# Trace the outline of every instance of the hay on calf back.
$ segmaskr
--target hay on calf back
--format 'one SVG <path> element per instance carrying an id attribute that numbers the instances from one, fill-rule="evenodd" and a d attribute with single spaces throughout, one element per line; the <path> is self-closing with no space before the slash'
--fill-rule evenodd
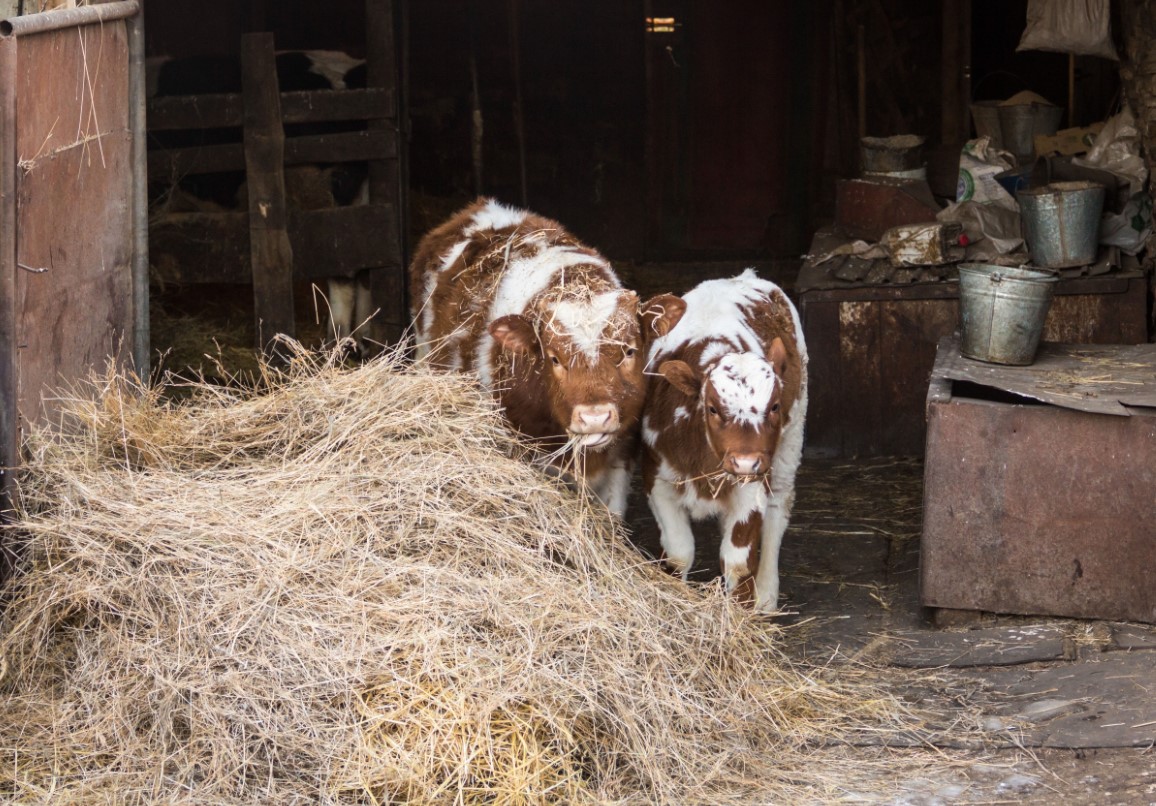
<path id="1" fill-rule="evenodd" d="M 179 405 L 118 375 L 100 381 L 95 397 L 71 402 L 64 431 L 31 434 L 15 532 L 25 536 L 26 568 L 14 582 L 0 645 L 6 700 L 0 712 L 0 793 L 18 802 L 421 803 L 748 802 L 822 779 L 828 771 L 808 769 L 800 748 L 877 712 L 880 700 L 847 698 L 845 690 L 795 669 L 780 655 L 773 627 L 750 621 L 719 589 L 691 590 L 646 563 L 625 544 L 605 510 L 570 493 L 519 459 L 521 453 L 488 395 L 467 378 L 405 367 L 398 352 L 349 371 L 299 355 L 299 366 L 257 394 L 204 385 Z"/>

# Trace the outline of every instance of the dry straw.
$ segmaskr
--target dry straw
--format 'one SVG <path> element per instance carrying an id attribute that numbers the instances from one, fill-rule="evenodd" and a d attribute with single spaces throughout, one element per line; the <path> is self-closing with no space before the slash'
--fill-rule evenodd
<path id="1" fill-rule="evenodd" d="M 26 566 L 13 585 L 3 624 L 0 798 L 16 803 L 379 804 L 769 803 L 834 800 L 852 775 L 806 761 L 815 747 L 856 730 L 887 731 L 894 703 L 818 670 L 796 667 L 781 654 L 776 627 L 749 618 L 714 587 L 687 587 L 642 560 L 606 514 L 521 461 L 492 403 L 468 379 L 407 366 L 396 353 L 351 370 L 300 351 L 286 374 L 265 373 L 256 391 L 193 383 L 179 401 L 114 374 L 65 404 L 64 428 L 31 434 L 18 503 Z"/>

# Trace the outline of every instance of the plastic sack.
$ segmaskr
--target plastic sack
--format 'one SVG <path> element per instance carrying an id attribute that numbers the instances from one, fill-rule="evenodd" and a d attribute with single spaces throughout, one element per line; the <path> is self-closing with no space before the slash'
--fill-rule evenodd
<path id="1" fill-rule="evenodd" d="M 1016 51 L 1031 50 L 1053 51 L 1081 55 L 1097 56 L 1116 61 L 1118 57 L 1111 36 L 1109 0 L 1028 0 L 1026 15 L 1026 27 Z"/>
<path id="2" fill-rule="evenodd" d="M 1010 193 L 1001 186 L 995 177 L 999 174 L 1016 166 L 1015 157 L 1009 152 L 998 149 L 992 146 L 990 137 L 985 136 L 966 142 L 961 150 L 956 202 L 974 201 L 979 203 L 992 204 L 1018 211 L 1018 205 Z"/>
<path id="3" fill-rule="evenodd" d="M 1120 113 L 1108 119 L 1085 156 L 1072 158 L 1073 164 L 1104 170 L 1125 178 L 1129 184 L 1130 192 L 1134 194 L 1144 189 L 1148 176 L 1147 166 L 1141 154 L 1140 135 L 1132 113 L 1127 106 Z"/>
<path id="4" fill-rule="evenodd" d="M 1143 248 L 1152 231 L 1152 199 L 1145 189 L 1148 177 L 1148 169 L 1141 154 L 1140 135 L 1130 108 L 1125 107 L 1122 111 L 1108 120 L 1085 156 L 1072 158 L 1073 164 L 1104 170 L 1125 179 L 1129 183 L 1130 197 L 1122 212 L 1104 215 L 1100 228 L 1100 243 L 1119 247 L 1126 254 L 1135 255 Z"/>

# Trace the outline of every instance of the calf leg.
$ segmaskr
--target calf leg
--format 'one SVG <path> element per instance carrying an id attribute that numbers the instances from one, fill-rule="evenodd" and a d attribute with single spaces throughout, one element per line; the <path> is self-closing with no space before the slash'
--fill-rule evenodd
<path id="1" fill-rule="evenodd" d="M 782 539 L 787 527 L 794 494 L 793 490 L 778 496 L 769 505 L 765 511 L 761 537 L 761 554 L 755 581 L 755 611 L 768 613 L 778 611 L 779 586 L 779 567 L 778 560 Z"/>
<path id="2" fill-rule="evenodd" d="M 338 343 L 351 336 L 354 324 L 355 306 L 354 296 L 355 292 L 353 280 L 345 278 L 330 278 L 327 283 L 330 326 L 331 334 Z"/>
<path id="3" fill-rule="evenodd" d="M 620 456 L 611 463 L 592 486 L 594 493 L 608 508 L 612 513 L 620 518 L 624 518 L 626 513 L 630 483 L 633 468 L 627 458 Z"/>
<path id="4" fill-rule="evenodd" d="M 749 579 L 759 566 L 761 533 L 763 524 L 762 514 L 757 510 L 751 510 L 740 521 L 731 515 L 724 521 L 720 546 L 720 569 L 728 592 L 734 593 L 748 605 L 751 600 Z"/>
<path id="5" fill-rule="evenodd" d="M 665 555 L 664 560 L 686 581 L 694 559 L 695 549 L 695 541 L 689 515 L 680 502 L 678 493 L 674 485 L 660 478 L 655 478 L 648 493 L 648 503 L 660 530 L 660 540 Z"/>

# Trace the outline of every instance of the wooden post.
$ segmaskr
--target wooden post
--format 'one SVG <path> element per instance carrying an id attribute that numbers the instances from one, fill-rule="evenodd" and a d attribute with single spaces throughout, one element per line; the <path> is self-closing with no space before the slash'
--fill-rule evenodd
<path id="1" fill-rule="evenodd" d="M 398 100 L 392 118 L 373 118 L 368 125 L 370 132 L 398 130 L 402 112 L 398 83 L 398 43 L 395 30 L 394 0 L 366 0 L 366 37 L 367 85 L 372 88 L 381 88 Z M 370 287 L 373 300 L 378 312 L 374 318 L 370 335 L 387 343 L 398 343 L 406 329 L 408 314 L 402 244 L 405 233 L 399 232 L 396 242 L 399 246 L 397 252 L 386 256 L 382 268 L 370 270 Z M 399 158 L 377 159 L 369 162 L 369 191 L 371 204 L 390 204 L 394 211 L 393 219 L 399 228 L 404 218 L 401 208 L 405 197 Z M 399 153 L 404 147 L 403 140 L 399 145 Z"/>
<path id="2" fill-rule="evenodd" d="M 860 24 L 857 30 L 857 72 L 858 130 L 860 140 L 867 135 L 867 123 L 866 119 L 867 109 L 866 87 L 867 79 L 865 29 L 864 25 Z"/>
<path id="3" fill-rule="evenodd" d="M 284 133 L 281 120 L 280 99 L 274 51 L 274 38 L 270 32 L 243 35 L 241 55 L 242 69 L 244 145 L 248 193 L 250 251 L 257 332 L 257 347 L 263 350 L 269 347 L 274 336 L 280 334 L 294 337 L 293 258 L 288 234 L 284 176 Z"/>
<path id="4" fill-rule="evenodd" d="M 0 37 L 0 523 L 7 523 L 10 518 L 12 474 L 19 462 L 18 380 L 16 370 L 17 330 L 17 314 L 15 294 L 15 276 L 17 269 L 16 227 L 17 213 L 17 158 L 16 131 L 17 37 Z M 0 544 L 0 583 L 7 579 L 12 569 L 13 558 L 8 539 Z"/>

